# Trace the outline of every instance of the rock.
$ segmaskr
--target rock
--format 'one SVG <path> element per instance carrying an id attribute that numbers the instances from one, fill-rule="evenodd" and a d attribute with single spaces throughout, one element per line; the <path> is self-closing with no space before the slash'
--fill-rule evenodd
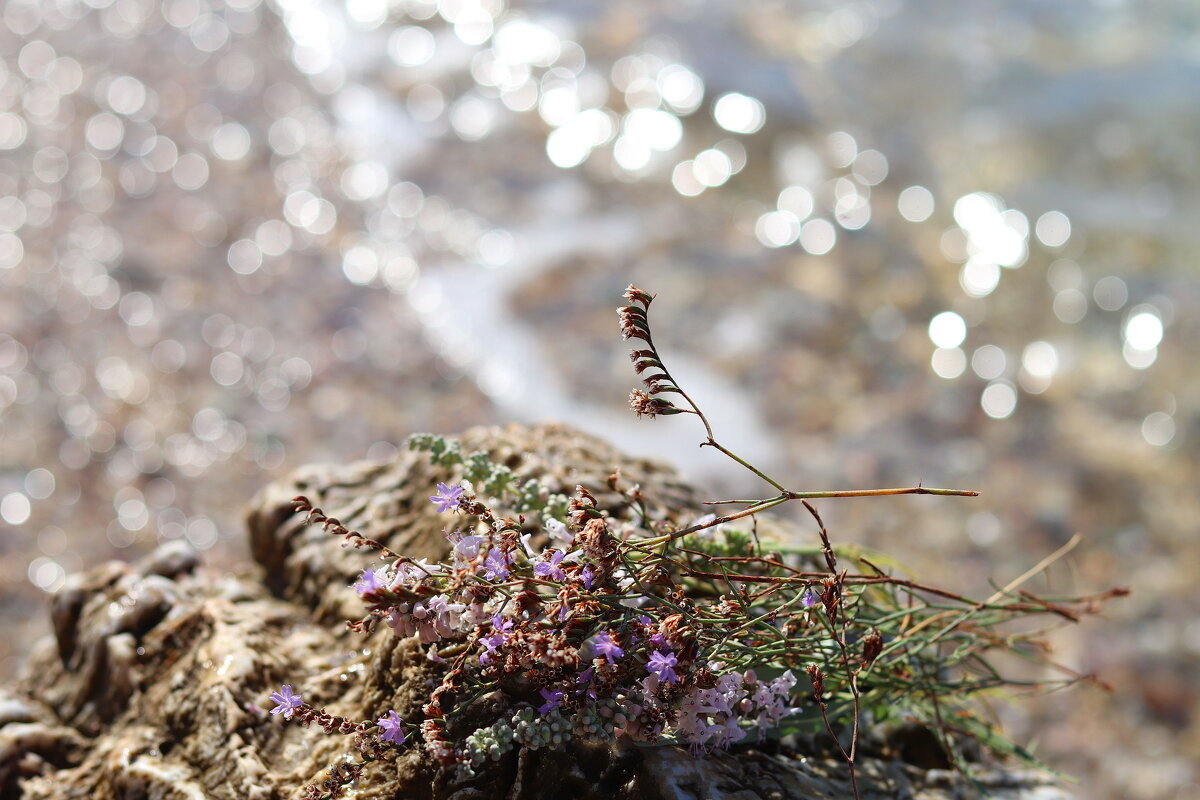
<path id="1" fill-rule="evenodd" d="M 281 800 L 296 797 L 351 749 L 349 740 L 274 718 L 262 707 L 279 684 L 292 683 L 308 703 L 355 720 L 374 718 L 391 709 L 414 721 L 442 674 L 412 638 L 400 640 L 385 626 L 365 638 L 346 629 L 344 620 L 356 612 L 348 585 L 372 559 L 292 513 L 291 498 L 304 493 L 331 516 L 396 550 L 415 557 L 444 555 L 444 521 L 426 500 L 434 483 L 458 477 L 432 466 L 422 454 L 402 453 L 391 462 L 309 466 L 260 492 L 249 511 L 248 527 L 256 568 L 234 576 L 207 571 L 193 553 L 168 545 L 134 565 L 108 563 L 72 578 L 53 600 L 54 640 L 39 644 L 15 692 L 0 693 L 0 798 Z M 515 753 L 466 782 L 422 762 L 414 748 L 372 764 L 352 795 L 357 798 L 534 799 L 771 800 L 850 797 L 845 767 L 836 760 L 744 750 L 697 759 L 677 748 L 571 746 L 568 750 Z M 696 495 L 667 466 L 625 457 L 600 441 L 563 426 L 469 430 L 463 437 L 463 452 L 486 449 L 520 476 L 536 476 L 567 493 L 579 482 L 595 491 L 602 505 L 616 506 L 616 494 L 600 492 L 614 467 L 665 508 L 694 514 Z M 994 769 L 977 774 L 982 795 L 953 773 L 882 759 L 863 759 L 859 772 L 863 798 L 942 800 L 982 796 L 1021 800 L 1060 800 L 1068 796 L 1041 777 Z"/>

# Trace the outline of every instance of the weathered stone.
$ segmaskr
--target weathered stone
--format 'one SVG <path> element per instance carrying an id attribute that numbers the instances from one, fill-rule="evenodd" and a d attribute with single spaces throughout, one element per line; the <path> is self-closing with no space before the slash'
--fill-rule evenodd
<path id="1" fill-rule="evenodd" d="M 235 576 L 205 570 L 193 554 L 170 546 L 133 565 L 109 563 L 72 578 L 51 604 L 56 638 L 38 646 L 16 692 L 0 694 L 0 796 L 30 798 L 281 800 L 295 797 L 352 749 L 348 740 L 273 718 L 261 705 L 281 683 L 290 683 L 313 705 L 355 720 L 375 718 L 390 709 L 413 721 L 442 675 L 413 639 L 399 640 L 385 627 L 364 638 L 347 630 L 343 620 L 357 611 L 349 585 L 373 555 L 350 550 L 291 511 L 291 497 L 304 493 L 326 513 L 409 556 L 443 556 L 445 516 L 436 515 L 427 499 L 431 485 L 457 477 L 430 465 L 423 455 L 403 453 L 391 462 L 307 467 L 261 492 L 249 512 L 250 543 L 258 568 Z M 744 750 L 697 759 L 677 748 L 572 746 L 565 751 L 516 752 L 467 781 L 422 762 L 414 748 L 372 764 L 352 796 L 359 798 L 572 800 L 771 800 L 850 797 L 845 767 L 837 760 Z M 521 476 L 536 476 L 567 493 L 579 482 L 596 492 L 601 503 L 616 509 L 616 494 L 603 492 L 607 475 L 618 466 L 626 483 L 639 483 L 663 511 L 695 515 L 695 494 L 662 464 L 626 458 L 600 441 L 561 426 L 472 430 L 463 436 L 463 452 L 486 449 Z M 982 796 L 958 775 L 890 760 L 863 758 L 858 775 L 863 798 L 944 800 Z M 976 777 L 986 796 L 1016 800 L 1060 800 L 1066 795 L 1037 776 L 984 768 Z M 482 725 L 507 701 L 497 696 L 495 708 L 480 708 Z"/>

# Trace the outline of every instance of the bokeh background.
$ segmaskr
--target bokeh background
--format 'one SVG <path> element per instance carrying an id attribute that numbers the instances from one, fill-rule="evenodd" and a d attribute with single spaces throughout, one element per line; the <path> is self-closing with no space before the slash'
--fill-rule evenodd
<path id="1" fill-rule="evenodd" d="M 303 462 L 387 457 L 412 430 L 451 432 L 479 423 L 562 420 L 671 462 L 719 496 L 755 491 L 753 480 L 705 450 L 692 420 L 635 421 L 623 406 L 633 379 L 612 311 L 629 281 L 656 293 L 657 338 L 677 375 L 712 415 L 721 440 L 800 489 L 933 484 L 984 490 L 980 499 L 900 498 L 823 504 L 834 537 L 879 546 L 924 578 L 981 594 L 1019 574 L 1079 531 L 1085 542 L 1030 588 L 1087 593 L 1122 584 L 1134 593 L 1081 627 L 1055 633 L 1056 658 L 1113 684 L 1113 693 L 1083 688 L 998 708 L 1012 734 L 1061 770 L 1081 777 L 1080 798 L 1200 798 L 1198 461 L 1200 305 L 1200 16 L 1192 2 L 920 3 L 899 0 L 506 2 L 502 0 L 6 0 L 0 12 L 0 611 L 0 679 L 14 676 L 31 639 L 48 631 L 46 600 L 68 573 L 182 537 L 222 566 L 245 560 L 241 511 L 255 489 Z"/>

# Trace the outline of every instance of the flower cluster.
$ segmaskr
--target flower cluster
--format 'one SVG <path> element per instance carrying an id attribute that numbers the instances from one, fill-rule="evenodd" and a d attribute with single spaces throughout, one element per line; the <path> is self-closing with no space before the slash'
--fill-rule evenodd
<path id="1" fill-rule="evenodd" d="M 742 675 L 730 672 L 722 673 L 713 688 L 694 688 L 682 702 L 678 728 L 694 748 L 716 748 L 725 747 L 744 738 L 748 726 L 756 730 L 760 740 L 786 716 L 798 710 L 790 705 L 791 694 L 797 682 L 790 670 L 769 682 L 759 680 L 754 670 L 746 670 Z M 709 665 L 716 670 L 720 665 Z"/>
<path id="2" fill-rule="evenodd" d="M 785 683 L 757 684 L 749 673 L 720 675 L 715 688 L 701 686 L 697 678 L 714 672 L 704 659 L 721 655 L 722 644 L 716 631 L 704 631 L 690 619 L 701 610 L 675 586 L 663 596 L 644 585 L 649 580 L 674 585 L 661 566 L 651 570 L 624 549 L 622 542 L 649 538 L 652 532 L 624 521 L 618 535 L 593 494 L 579 486 L 565 521 L 547 516 L 538 530 L 528 531 L 493 512 L 464 485 L 439 483 L 430 499 L 440 513 L 453 513 L 468 526 L 447 530 L 447 560 L 435 563 L 396 557 L 384 566 L 365 568 L 352 586 L 368 612 L 359 629 L 381 620 L 402 637 L 416 636 L 438 661 L 437 647 L 459 645 L 454 674 L 460 688 L 497 689 L 527 693 L 523 712 L 475 732 L 457 747 L 445 737 L 445 718 L 433 712 L 422 725 L 422 737 L 430 754 L 470 771 L 514 746 L 557 747 L 574 734 L 592 741 L 612 741 L 621 734 L 640 741 L 676 740 L 697 749 L 724 747 L 743 738 L 742 729 L 767 730 L 793 709 L 780 692 Z M 397 745 L 404 741 L 403 723 L 393 711 L 377 721 L 382 741 Z M 276 712 L 289 716 L 299 702 L 285 686 Z M 436 696 L 427 709 L 441 712 Z"/>

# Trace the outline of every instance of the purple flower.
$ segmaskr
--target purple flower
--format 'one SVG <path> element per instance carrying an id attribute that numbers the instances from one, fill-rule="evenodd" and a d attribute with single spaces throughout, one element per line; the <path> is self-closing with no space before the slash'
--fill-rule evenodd
<path id="1" fill-rule="evenodd" d="M 461 614 L 467 607 L 463 604 L 450 602 L 448 597 L 442 593 L 426 601 L 426 605 L 429 611 L 435 615 L 435 628 L 441 636 L 452 636 L 459 624 Z"/>
<path id="2" fill-rule="evenodd" d="M 811 608 L 817 605 L 820 601 L 819 595 L 811 589 L 807 589 L 804 593 L 801 599 L 802 605 L 806 608 Z"/>
<path id="3" fill-rule="evenodd" d="M 504 644 L 508 637 L 508 632 L 513 626 L 512 621 L 505 619 L 498 614 L 492 617 L 491 621 L 493 628 L 493 632 L 491 636 L 481 638 L 480 642 L 487 648 L 487 652 L 480 656 L 481 663 L 486 664 L 490 662 L 491 656 L 498 648 Z"/>
<path id="4" fill-rule="evenodd" d="M 597 655 L 606 658 L 610 665 L 614 664 L 614 659 L 623 657 L 623 651 L 616 643 L 608 632 L 602 632 L 594 636 L 591 641 L 593 652 Z"/>
<path id="5" fill-rule="evenodd" d="M 589 667 L 577 675 L 575 683 L 585 687 L 578 690 L 575 695 L 586 694 L 593 699 L 597 699 L 597 695 L 596 691 L 590 684 L 594 675 L 594 667 Z"/>
<path id="6" fill-rule="evenodd" d="M 446 538 L 452 545 L 456 564 L 464 565 L 472 561 L 478 556 L 483 537 L 476 535 L 466 535 L 456 530 L 446 534 Z"/>
<path id="7" fill-rule="evenodd" d="M 565 555 L 563 551 L 556 549 L 548 560 L 537 563 L 534 567 L 534 574 L 543 577 L 548 577 L 553 580 L 561 582 L 567 579 L 560 565 Z"/>
<path id="8" fill-rule="evenodd" d="M 649 644 L 657 649 L 661 649 L 665 650 L 671 647 L 662 633 L 656 633 L 651 636 L 647 640 Z"/>
<path id="9" fill-rule="evenodd" d="M 555 708 L 559 707 L 561 699 L 564 697 L 563 692 L 555 690 L 548 690 L 543 688 L 538 691 L 546 702 L 539 708 L 539 713 L 544 714 Z"/>
<path id="10" fill-rule="evenodd" d="M 380 580 L 379 574 L 372 568 L 368 568 L 363 571 L 354 585 L 354 590 L 361 596 L 383 590 L 387 588 L 386 584 Z"/>
<path id="11" fill-rule="evenodd" d="M 485 572 L 484 577 L 490 580 L 503 580 L 508 578 L 510 573 L 507 567 L 511 563 L 511 559 L 496 548 L 492 548 L 485 559 L 483 566 Z"/>
<path id="12" fill-rule="evenodd" d="M 671 653 L 664 653 L 656 649 L 651 655 L 647 667 L 648 672 L 655 674 L 661 680 L 670 683 L 677 683 L 679 679 L 673 668 L 678 663 L 675 655 Z"/>
<path id="13" fill-rule="evenodd" d="M 641 625 L 648 626 L 652 624 L 652 618 L 647 615 L 643 614 L 636 617 L 636 621 Z"/>
<path id="14" fill-rule="evenodd" d="M 292 687 L 286 684 L 281 686 L 281 691 L 273 693 L 269 698 L 278 705 L 270 711 L 274 715 L 282 714 L 285 719 L 290 719 L 298 708 L 304 705 L 301 696 L 293 693 Z"/>
<path id="15" fill-rule="evenodd" d="M 405 740 L 405 734 L 403 728 L 403 723 L 395 711 L 391 709 L 386 717 L 379 718 L 376 723 L 384 732 L 380 735 L 382 740 L 398 746 L 403 744 Z"/>
<path id="16" fill-rule="evenodd" d="M 460 498 L 464 491 L 463 487 L 457 486 L 451 487 L 444 483 L 437 483 L 437 494 L 429 498 L 431 502 L 438 506 L 438 513 L 442 513 L 450 509 L 454 509 L 458 507 Z"/>
<path id="17" fill-rule="evenodd" d="M 481 637 L 480 642 L 487 648 L 486 652 L 480 655 L 480 664 L 489 664 L 492 656 L 498 648 L 504 644 L 505 640 L 505 635 L 497 633 L 487 637 Z"/>
<path id="18" fill-rule="evenodd" d="M 582 571 L 578 574 L 583 583 L 585 590 L 591 591 L 594 578 L 594 574 L 589 567 L 584 567 Z"/>

